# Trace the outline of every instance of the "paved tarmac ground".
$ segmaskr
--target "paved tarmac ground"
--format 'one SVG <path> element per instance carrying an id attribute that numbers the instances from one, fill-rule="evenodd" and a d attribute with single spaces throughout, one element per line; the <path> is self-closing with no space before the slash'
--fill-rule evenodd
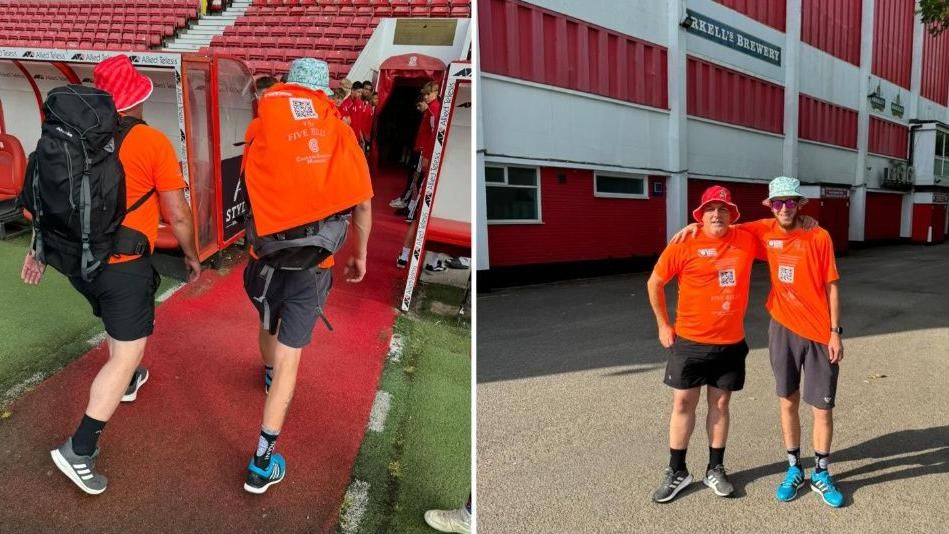
<path id="1" fill-rule="evenodd" d="M 732 397 L 731 428 L 725 463 L 736 488 L 735 498 L 720 498 L 701 483 L 708 457 L 703 394 L 687 459 L 690 471 L 699 479 L 668 505 L 650 501 L 668 461 L 668 423 L 672 391 L 661 382 L 667 353 L 658 343 L 655 323 L 646 292 L 648 273 L 502 290 L 477 296 L 477 352 L 478 526 L 480 533 L 695 532 L 949 533 L 949 272 L 949 244 L 928 247 L 903 245 L 864 249 L 839 259 L 845 356 L 841 366 L 830 469 L 847 500 L 841 509 L 828 508 L 807 486 L 793 503 L 777 503 L 773 493 L 785 474 L 786 462 L 767 348 L 768 315 L 763 305 L 770 285 L 765 264 L 755 265 L 746 326 L 749 353 L 745 389 Z M 810 408 L 802 404 L 802 454 L 808 477 L 813 467 Z M 675 283 L 667 287 L 670 309 L 674 309 Z"/>

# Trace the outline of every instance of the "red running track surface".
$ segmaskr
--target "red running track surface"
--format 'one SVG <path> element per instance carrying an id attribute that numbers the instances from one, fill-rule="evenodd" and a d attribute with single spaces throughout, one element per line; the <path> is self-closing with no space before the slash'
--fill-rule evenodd
<path id="1" fill-rule="evenodd" d="M 98 470 L 109 478 L 109 489 L 99 497 L 84 494 L 56 469 L 48 454 L 74 431 L 85 408 L 92 379 L 108 356 L 103 343 L 21 398 L 11 409 L 12 415 L 0 423 L 0 533 L 78 532 L 267 532 L 332 532 L 368 419 L 388 345 L 405 272 L 394 266 L 407 225 L 386 206 L 404 184 L 401 175 L 392 173 L 376 181 L 373 231 L 370 239 L 367 278 L 357 286 L 344 282 L 342 272 L 348 252 L 340 253 L 327 311 L 335 333 L 318 323 L 313 342 L 303 353 L 295 396 L 276 449 L 288 459 L 288 478 L 259 497 L 242 489 L 247 465 L 256 446 L 263 408 L 262 367 L 257 346 L 258 319 L 242 288 L 243 263 L 226 273 L 204 272 L 198 282 L 185 287 L 157 309 L 155 334 L 149 339 L 144 361 L 151 374 L 134 404 L 122 404 L 103 432 Z"/>

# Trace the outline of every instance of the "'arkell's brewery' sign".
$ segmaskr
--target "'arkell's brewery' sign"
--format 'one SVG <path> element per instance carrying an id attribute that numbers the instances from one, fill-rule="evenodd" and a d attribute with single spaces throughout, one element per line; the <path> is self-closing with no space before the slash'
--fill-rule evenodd
<path id="1" fill-rule="evenodd" d="M 775 65 L 781 66 L 781 48 L 723 23 L 714 20 L 691 10 L 687 10 L 688 22 L 687 31 L 694 34 L 729 47 L 733 49 Z"/>

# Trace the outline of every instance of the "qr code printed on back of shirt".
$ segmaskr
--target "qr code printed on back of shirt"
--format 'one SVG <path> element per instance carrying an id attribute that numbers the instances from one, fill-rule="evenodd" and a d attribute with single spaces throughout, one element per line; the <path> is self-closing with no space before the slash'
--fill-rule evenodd
<path id="1" fill-rule="evenodd" d="M 734 269 L 719 271 L 719 287 L 732 287 L 736 286 L 736 282 L 735 271 Z"/>
<path id="2" fill-rule="evenodd" d="M 295 120 L 313 119 L 318 118 L 318 114 L 315 111 L 313 103 L 310 99 L 296 98 L 290 98 L 291 111 Z"/>
<path id="3" fill-rule="evenodd" d="M 778 276 L 779 280 L 784 283 L 794 283 L 794 266 L 779 265 Z"/>

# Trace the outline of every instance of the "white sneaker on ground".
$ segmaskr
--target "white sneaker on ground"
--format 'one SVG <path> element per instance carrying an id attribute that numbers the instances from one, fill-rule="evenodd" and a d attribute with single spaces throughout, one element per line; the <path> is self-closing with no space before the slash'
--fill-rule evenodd
<path id="1" fill-rule="evenodd" d="M 450 510 L 430 510 L 425 512 L 424 517 L 427 524 L 434 529 L 440 532 L 464 534 L 470 534 L 471 524 L 471 514 L 464 508 Z"/>

